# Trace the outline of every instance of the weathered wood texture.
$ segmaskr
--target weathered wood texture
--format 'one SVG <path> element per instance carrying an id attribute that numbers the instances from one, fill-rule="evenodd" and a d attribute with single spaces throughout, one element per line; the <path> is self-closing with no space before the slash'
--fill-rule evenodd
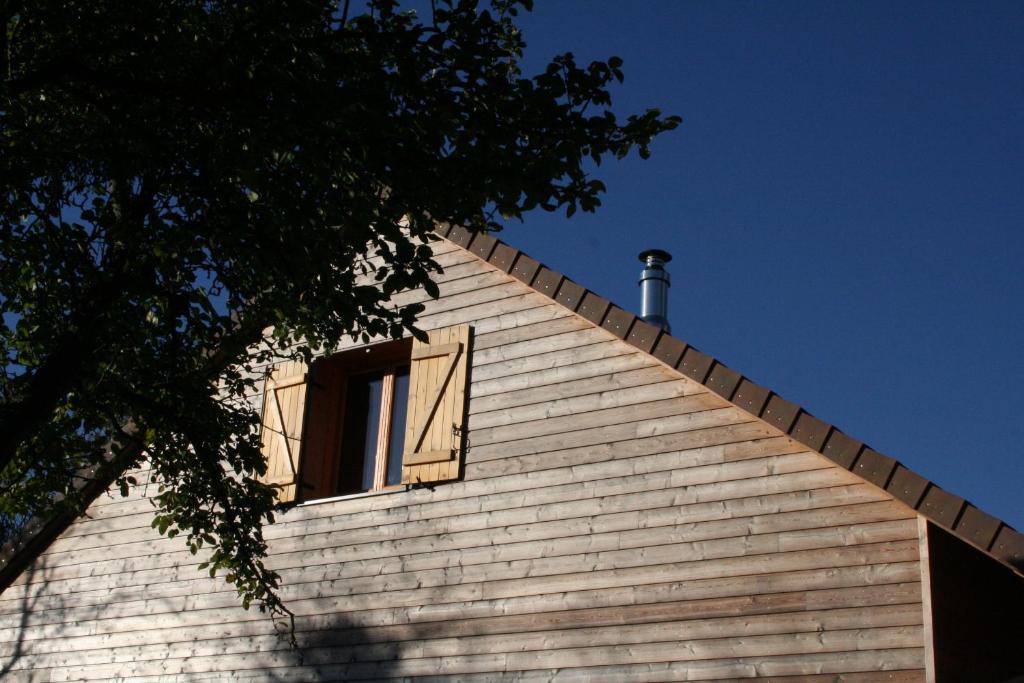
<path id="1" fill-rule="evenodd" d="M 402 301 L 426 301 L 425 330 L 471 323 L 475 336 L 470 371 L 468 446 L 462 480 L 426 488 L 313 502 L 294 508 L 266 531 L 272 552 L 267 563 L 284 577 L 283 595 L 295 613 L 299 651 L 291 651 L 265 616 L 241 610 L 227 585 L 196 570 L 201 559 L 150 530 L 149 488 L 139 485 L 127 499 L 105 496 L 0 597 L 0 658 L 8 680 L 281 681 L 398 679 L 648 681 L 754 678 L 819 681 L 922 681 L 925 655 L 917 520 L 913 512 L 884 493 L 492 267 L 446 244 L 440 300 L 430 302 L 421 291 L 402 295 Z"/>

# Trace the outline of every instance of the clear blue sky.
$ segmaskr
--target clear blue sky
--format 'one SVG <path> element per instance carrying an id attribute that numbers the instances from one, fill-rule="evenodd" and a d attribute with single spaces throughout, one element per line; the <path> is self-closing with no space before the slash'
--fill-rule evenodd
<path id="1" fill-rule="evenodd" d="M 683 126 L 656 142 L 652 160 L 604 164 L 598 173 L 610 189 L 603 206 L 594 216 L 530 215 L 524 225 L 511 224 L 502 238 L 627 308 L 638 308 L 638 251 L 655 246 L 673 252 L 670 315 L 674 334 L 1018 528 L 1024 528 L 1024 319 L 1024 2 L 635 2 L 542 0 L 524 22 L 528 67 L 535 69 L 556 52 L 572 50 L 580 61 L 617 55 L 625 59 L 626 82 L 616 90 L 615 110 L 624 114 L 654 105 L 684 118 Z"/>

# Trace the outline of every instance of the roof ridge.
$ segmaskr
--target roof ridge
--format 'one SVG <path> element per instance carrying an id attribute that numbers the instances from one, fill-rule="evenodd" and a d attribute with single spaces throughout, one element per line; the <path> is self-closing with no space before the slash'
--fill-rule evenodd
<path id="1" fill-rule="evenodd" d="M 935 523 L 1019 573 L 1024 574 L 1024 535 L 1008 524 L 909 469 L 897 460 L 879 452 L 770 390 L 759 385 L 716 359 L 611 302 L 488 233 L 472 231 L 457 225 L 444 224 L 437 227 L 436 233 L 510 275 L 633 346 L 706 387 L 743 410 L 770 424 L 800 443 L 883 490 Z"/>

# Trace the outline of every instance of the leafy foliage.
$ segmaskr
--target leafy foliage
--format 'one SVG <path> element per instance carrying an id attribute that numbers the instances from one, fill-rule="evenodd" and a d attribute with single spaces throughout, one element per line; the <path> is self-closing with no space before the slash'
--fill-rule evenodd
<path id="1" fill-rule="evenodd" d="M 604 188 L 585 171 L 588 163 L 637 150 L 646 157 L 649 140 L 679 122 L 652 110 L 620 122 L 609 110 L 608 86 L 622 78 L 619 59 L 579 66 L 569 54 L 557 57 L 540 75 L 524 78 L 517 64 L 525 44 L 514 22 L 528 0 L 438 2 L 424 19 L 389 0 L 372 0 L 359 7 L 307 0 L 268 3 L 216 0 L 143 3 L 117 0 L 6 2 L 0 57 L 0 168 L 4 197 L 0 212 L 0 345 L 5 361 L 0 386 L 0 512 L 9 534 L 20 519 L 83 506 L 81 482 L 117 472 L 122 491 L 141 484 L 124 473 L 146 465 L 156 492 L 154 527 L 168 536 L 181 535 L 193 553 L 210 552 L 204 566 L 236 585 L 243 604 L 285 613 L 277 594 L 278 576 L 264 567 L 263 523 L 274 520 L 273 490 L 255 478 L 266 470 L 259 449 L 258 412 L 245 398 L 259 390 L 257 368 L 277 358 L 305 357 L 346 337 L 399 336 L 414 329 L 417 306 L 397 310 L 387 302 L 394 292 L 421 286 L 436 293 L 428 241 L 437 220 L 485 231 L 532 208 L 593 211 Z M 363 273 L 373 273 L 377 286 L 359 284 Z"/>

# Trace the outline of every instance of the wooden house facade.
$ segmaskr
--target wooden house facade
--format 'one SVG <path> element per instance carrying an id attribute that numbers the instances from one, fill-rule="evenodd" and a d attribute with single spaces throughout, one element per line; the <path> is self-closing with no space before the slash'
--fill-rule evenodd
<path id="1" fill-rule="evenodd" d="M 420 324 L 430 341 L 350 345 L 306 368 L 293 362 L 268 369 L 267 391 L 252 399 L 263 408 L 270 479 L 296 504 L 264 531 L 271 544 L 268 565 L 284 577 L 282 595 L 296 615 L 296 650 L 264 615 L 241 609 L 230 585 L 196 570 L 201 558 L 153 531 L 145 485 L 125 497 L 104 495 L 27 559 L 11 551 L 0 606 L 0 670 L 9 681 L 336 681 L 359 680 L 686 681 L 754 678 L 783 681 L 1004 681 L 1024 674 L 1018 649 L 1024 641 L 1024 537 L 1012 528 L 705 355 L 495 239 L 454 228 L 435 247 L 440 298 L 413 290 L 395 303 L 424 302 Z"/>

